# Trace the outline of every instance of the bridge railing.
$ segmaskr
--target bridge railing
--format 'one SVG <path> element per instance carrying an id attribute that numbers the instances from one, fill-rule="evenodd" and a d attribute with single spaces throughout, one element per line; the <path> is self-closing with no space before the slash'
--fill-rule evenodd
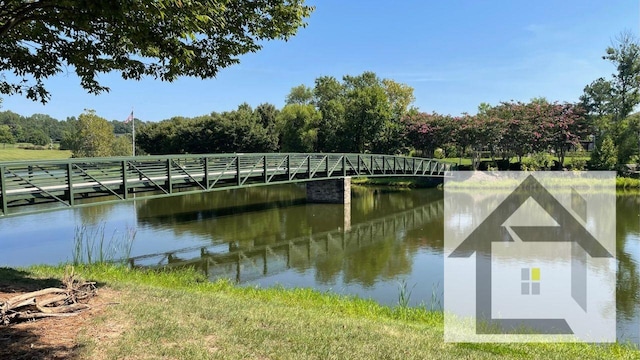
<path id="1" fill-rule="evenodd" d="M 47 211 L 55 208 L 93 205 L 96 201 L 89 203 L 85 199 L 99 197 L 98 202 L 122 201 L 141 196 L 162 197 L 178 193 L 210 191 L 218 189 L 334 178 L 349 176 L 408 176 L 441 177 L 450 176 L 455 165 L 431 159 L 375 154 L 272 153 L 268 154 L 225 154 L 179 155 L 111 158 L 84 158 L 46 161 L 0 162 L 0 216 Z"/>

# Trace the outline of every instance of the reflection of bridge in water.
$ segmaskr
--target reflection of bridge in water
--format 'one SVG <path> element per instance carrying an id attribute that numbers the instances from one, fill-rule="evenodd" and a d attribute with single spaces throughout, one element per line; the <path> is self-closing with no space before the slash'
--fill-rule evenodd
<path id="1" fill-rule="evenodd" d="M 129 264 L 134 267 L 166 268 L 183 267 L 193 267 L 201 271 L 210 279 L 225 278 L 232 278 L 239 282 L 254 280 L 261 277 L 272 275 L 297 267 L 308 267 L 313 259 L 330 256 L 334 254 L 351 252 L 372 245 L 390 236 L 404 235 L 409 231 L 428 224 L 433 220 L 442 219 L 444 212 L 444 200 L 438 200 L 416 208 L 366 222 L 352 225 L 350 230 L 337 229 L 270 244 L 240 249 L 235 242 L 205 246 L 187 248 L 165 253 L 144 255 L 129 259 Z"/>

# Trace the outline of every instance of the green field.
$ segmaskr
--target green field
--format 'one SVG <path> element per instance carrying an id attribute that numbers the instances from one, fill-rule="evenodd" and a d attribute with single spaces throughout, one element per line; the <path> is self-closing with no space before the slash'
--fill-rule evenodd
<path id="1" fill-rule="evenodd" d="M 0 162 L 5 161 L 37 160 L 44 160 L 65 159 L 71 157 L 71 151 L 65 150 L 36 150 L 20 148 L 14 145 L 8 145 L 0 144 Z"/>
<path id="2" fill-rule="evenodd" d="M 472 164 L 472 160 L 469 158 L 463 158 L 460 162 L 460 158 L 445 158 L 440 160 L 449 163 L 453 163 L 463 165 L 467 165 L 467 166 Z M 586 161 L 590 161 L 590 156 L 575 156 L 575 159 L 578 159 Z M 567 156 L 564 160 L 564 166 L 571 164 L 571 157 Z M 512 164 L 518 161 L 518 157 L 514 157 L 509 159 Z M 482 158 L 481 161 L 484 162 L 489 162 L 493 160 L 490 158 Z M 522 160 L 525 161 L 529 159 L 528 157 L 523 157 Z M 496 158 L 496 160 L 500 160 L 500 158 Z M 557 157 L 553 159 L 558 160 Z"/>
<path id="3" fill-rule="evenodd" d="M 623 345 L 600 345 L 574 343 L 486 344 L 447 343 L 443 342 L 443 314 L 421 308 L 381 306 L 373 301 L 347 297 L 306 289 L 258 289 L 251 286 L 238 287 L 223 281 L 212 283 L 194 272 L 151 272 L 111 266 L 77 266 L 75 273 L 116 290 L 119 296 L 86 328 L 78 346 L 80 358 L 118 359 L 125 358 L 148 359 L 348 359 L 582 359 L 638 359 L 640 354 L 634 347 Z M 61 278 L 64 267 L 33 267 L 23 272 L 0 268 L 0 283 L 10 281 L 18 283 L 31 277 L 44 278 Z"/>

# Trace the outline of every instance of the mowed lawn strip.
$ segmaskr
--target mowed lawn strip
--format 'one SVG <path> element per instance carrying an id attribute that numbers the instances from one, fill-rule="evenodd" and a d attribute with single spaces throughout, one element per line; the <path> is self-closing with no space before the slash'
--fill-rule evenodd
<path id="1" fill-rule="evenodd" d="M 210 283 L 194 272 L 151 272 L 112 266 L 93 265 L 76 267 L 76 273 L 120 292 L 118 304 L 107 307 L 102 315 L 94 319 L 91 327 L 85 330 L 80 340 L 83 347 L 82 358 L 101 359 L 135 358 L 140 359 L 165 358 L 198 359 L 220 358 L 301 359 L 368 359 L 377 358 L 400 359 L 521 359 L 535 358 L 558 359 L 639 359 L 640 352 L 627 345 L 553 344 L 453 344 L 443 342 L 443 315 L 417 308 L 393 308 L 379 305 L 372 301 L 335 295 L 307 289 L 297 289 L 240 287 L 221 281 Z M 36 277 L 62 277 L 63 267 L 32 267 L 28 271 Z M 114 333 L 113 328 L 118 328 L 117 336 L 98 336 Z"/>
<path id="2" fill-rule="evenodd" d="M 0 144 L 0 162 L 9 161 L 34 160 L 51 160 L 66 159 L 71 157 L 71 151 L 65 150 L 33 150 L 17 148 L 4 148 Z"/>

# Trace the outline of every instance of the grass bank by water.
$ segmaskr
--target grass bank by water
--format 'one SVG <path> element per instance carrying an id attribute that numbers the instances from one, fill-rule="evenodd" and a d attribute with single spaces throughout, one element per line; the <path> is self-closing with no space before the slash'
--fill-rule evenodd
<path id="1" fill-rule="evenodd" d="M 414 178 L 409 177 L 405 178 L 399 177 L 386 178 L 380 177 L 373 178 L 361 177 L 352 179 L 352 184 L 356 185 L 371 186 L 387 186 L 403 188 L 417 188 L 434 187 L 434 185 L 426 182 L 420 178 L 412 177 Z M 624 177 L 616 177 L 616 188 L 619 190 L 626 190 L 635 191 L 640 190 L 640 179 Z M 494 182 L 488 182 L 486 186 L 499 185 Z"/>
<path id="2" fill-rule="evenodd" d="M 76 273 L 117 291 L 121 295 L 117 304 L 107 307 L 100 316 L 92 320 L 91 333 L 113 333 L 114 328 L 118 329 L 117 336 L 81 337 L 82 358 L 116 359 L 121 358 L 177 358 L 188 359 L 233 358 L 290 359 L 312 358 L 325 359 L 337 358 L 362 359 L 380 358 L 401 359 L 521 359 L 535 358 L 556 359 L 638 359 L 640 352 L 624 345 L 554 344 L 455 344 L 443 342 L 443 314 L 423 309 L 381 306 L 372 301 L 346 297 L 305 289 L 260 289 L 236 286 L 222 281 L 210 283 L 194 272 L 151 272 L 104 265 L 76 266 Z M 36 266 L 26 270 L 30 276 L 42 278 L 61 278 L 65 268 Z"/>
<path id="3" fill-rule="evenodd" d="M 616 187 L 617 189 L 628 190 L 636 190 L 640 189 L 640 179 L 631 178 L 623 177 L 620 177 L 616 178 Z"/>
<path id="4" fill-rule="evenodd" d="M 386 186 L 402 188 L 430 188 L 435 187 L 435 184 L 425 180 L 424 178 L 414 177 L 391 177 L 387 178 L 383 177 L 375 177 L 371 178 L 365 177 L 359 177 L 357 178 L 352 178 L 351 183 L 355 185 L 370 186 Z"/>
<path id="5" fill-rule="evenodd" d="M 471 158 L 453 158 L 448 158 L 438 159 L 444 162 L 458 164 L 458 165 L 469 166 L 473 163 Z M 571 159 L 587 162 L 590 160 L 590 156 L 566 156 L 564 159 L 563 165 L 566 166 L 571 164 L 573 160 Z M 492 162 L 495 160 L 501 160 L 499 159 L 495 159 L 483 157 L 479 160 L 482 162 Z M 512 157 L 508 159 L 510 163 L 515 163 L 518 161 L 518 157 Z M 532 159 L 526 156 L 521 159 L 525 161 Z M 553 158 L 557 161 L 560 160 L 557 158 Z"/>

